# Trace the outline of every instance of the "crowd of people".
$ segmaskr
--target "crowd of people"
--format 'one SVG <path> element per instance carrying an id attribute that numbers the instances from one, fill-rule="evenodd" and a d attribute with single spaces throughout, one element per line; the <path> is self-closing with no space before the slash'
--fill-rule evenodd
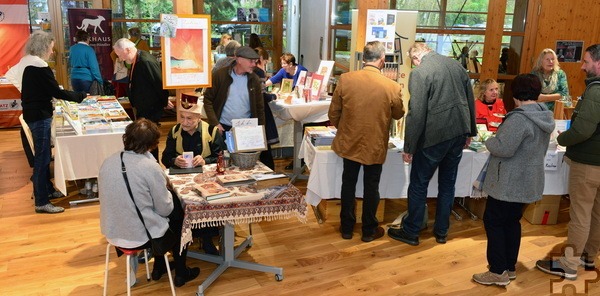
<path id="1" fill-rule="evenodd" d="M 363 69 L 340 75 L 328 113 L 330 121 L 338 130 L 331 149 L 343 159 L 340 222 L 339 231 L 343 239 L 352 239 L 356 222 L 355 194 L 359 170 L 363 169 L 364 190 L 361 241 L 368 242 L 384 237 L 385 232 L 376 217 L 382 166 L 386 159 L 391 120 L 405 117 L 405 135 L 402 159 L 411 166 L 408 190 L 408 211 L 399 228 L 390 228 L 386 233 L 393 239 L 417 247 L 426 209 L 427 188 L 437 169 L 439 184 L 433 234 L 437 243 L 446 244 L 450 231 L 450 216 L 454 201 L 457 172 L 464 148 L 477 133 L 477 123 L 485 124 L 496 135 L 484 142 L 490 154 L 483 190 L 488 194 L 483 222 L 488 240 L 487 247 L 488 271 L 473 275 L 473 280 L 480 284 L 505 286 L 517 277 L 516 268 L 521 238 L 521 217 L 525 206 L 542 198 L 544 183 L 544 158 L 554 126 L 553 113 L 554 102 L 568 95 L 567 79 L 553 50 L 545 49 L 540 54 L 531 73 L 517 75 L 511 84 L 513 109 L 507 112 L 496 81 L 491 79 L 479 82 L 479 96 L 475 97 L 468 73 L 459 61 L 439 54 L 422 42 L 416 42 L 408 51 L 413 68 L 408 83 L 410 98 L 406 112 L 401 86 L 380 73 L 386 61 L 383 43 L 372 41 L 363 48 Z M 182 207 L 158 160 L 166 167 L 183 167 L 188 163 L 182 156 L 185 151 L 193 151 L 192 167 L 216 162 L 219 154 L 226 149 L 224 141 L 234 119 L 257 118 L 258 124 L 266 126 L 269 143 L 278 142 L 277 130 L 268 104 L 273 98 L 264 89 L 285 79 L 293 79 L 295 84 L 301 71 L 308 71 L 288 52 L 280 57 L 281 69 L 269 79 L 265 66 L 271 58 L 255 36 L 252 46 L 242 46 L 225 33 L 216 51 L 226 55 L 214 65 L 211 85 L 204 92 L 204 109 L 208 120 L 201 120 L 202 108 L 194 103 L 180 110 L 178 121 L 169 131 L 161 159 L 158 150 L 160 133 L 158 129 L 164 108 L 168 106 L 168 92 L 162 88 L 161 64 L 143 46 L 137 30 L 132 30 L 129 38 L 118 39 L 113 46 L 115 58 L 125 62 L 128 69 L 127 93 L 137 119 L 127 127 L 123 136 L 124 151 L 106 158 L 99 172 L 101 230 L 109 242 L 122 248 L 137 249 L 149 247 L 149 239 L 164 236 L 168 229 L 181 233 Z M 558 136 L 557 142 L 566 148 L 565 159 L 570 167 L 569 183 L 571 203 L 567 245 L 563 256 L 556 260 L 539 260 L 536 265 L 541 271 L 571 279 L 577 278 L 578 265 L 593 268 L 600 246 L 600 44 L 586 47 L 581 69 L 587 74 L 585 91 L 577 105 L 572 120 L 571 128 Z M 31 35 L 26 46 L 26 55 L 6 75 L 22 93 L 23 116 L 32 132 L 35 151 L 32 181 L 36 213 L 59 213 L 65 210 L 49 202 L 56 192 L 50 180 L 52 97 L 78 102 L 85 98 L 93 81 L 102 81 L 87 32 L 77 32 L 77 43 L 71 49 L 72 91 L 61 90 L 47 62 L 53 50 L 55 40 L 48 33 L 37 31 Z M 185 266 L 186 248 L 180 254 L 178 241 L 172 245 L 176 272 L 175 285 L 180 286 L 197 277 L 201 270 Z M 205 253 L 219 254 L 212 241 L 214 228 L 199 234 Z M 152 278 L 157 281 L 166 272 L 160 256 L 156 256 Z M 270 149 L 261 156 L 261 161 L 273 169 L 274 165 Z M 136 206 L 145 220 L 148 236 L 137 221 Z M 126 166 L 128 179 L 119 174 Z M 125 197 L 129 189 L 135 202 Z"/>

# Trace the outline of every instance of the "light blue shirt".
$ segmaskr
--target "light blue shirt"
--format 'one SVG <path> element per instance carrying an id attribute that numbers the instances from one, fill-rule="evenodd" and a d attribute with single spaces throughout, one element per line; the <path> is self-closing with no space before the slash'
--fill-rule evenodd
<path id="1" fill-rule="evenodd" d="M 220 123 L 230 126 L 232 125 L 232 119 L 249 118 L 251 117 L 250 100 L 248 90 L 248 80 L 247 73 L 238 76 L 233 69 L 229 75 L 233 78 L 233 82 L 230 86 L 228 96 L 222 111 L 220 119 Z"/>

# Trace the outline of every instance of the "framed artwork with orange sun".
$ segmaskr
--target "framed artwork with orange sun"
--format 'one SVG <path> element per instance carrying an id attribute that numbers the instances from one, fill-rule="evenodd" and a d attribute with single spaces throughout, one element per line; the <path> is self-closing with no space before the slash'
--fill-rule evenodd
<path id="1" fill-rule="evenodd" d="M 163 81 L 163 89 L 169 89 L 209 87 L 211 86 L 210 31 L 211 25 L 210 15 L 180 14 L 161 14 L 161 27 L 160 32 L 162 44 L 161 50 L 161 54 Z"/>

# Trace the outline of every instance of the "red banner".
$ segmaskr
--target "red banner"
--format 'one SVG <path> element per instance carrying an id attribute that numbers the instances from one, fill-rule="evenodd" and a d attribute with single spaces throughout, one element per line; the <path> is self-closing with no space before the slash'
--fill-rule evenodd
<path id="1" fill-rule="evenodd" d="M 8 70 L 11 67 L 18 63 L 18 62 L 24 53 L 24 48 L 29 35 L 29 22 L 27 0 L 0 0 L 0 46 L 2 53 L 0 56 L 0 76 L 4 75 Z"/>
<path id="2" fill-rule="evenodd" d="M 82 30 L 87 31 L 90 35 L 90 45 L 95 51 L 102 76 L 106 80 L 112 80 L 113 72 L 113 64 L 109 54 L 112 50 L 112 22 L 110 9 L 70 9 L 68 11 L 69 28 L 71 45 L 76 44 L 75 35 L 78 30 Z"/>

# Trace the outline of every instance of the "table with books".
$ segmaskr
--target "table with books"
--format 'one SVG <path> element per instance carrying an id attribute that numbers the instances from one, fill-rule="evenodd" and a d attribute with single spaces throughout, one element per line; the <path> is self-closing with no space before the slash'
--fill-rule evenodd
<path id="1" fill-rule="evenodd" d="M 309 204 L 316 206 L 324 199 L 341 199 L 341 189 L 343 166 L 343 159 L 330 149 L 330 146 L 315 146 L 310 136 L 306 136 L 302 145 L 302 154 L 308 167 L 311 171 L 307 185 L 306 199 Z M 379 189 L 381 198 L 406 198 L 410 175 L 409 174 L 411 166 L 403 162 L 401 150 L 390 144 L 385 162 L 383 165 Z M 473 184 L 486 161 L 489 155 L 488 151 L 476 152 L 465 148 L 459 167 L 456 184 L 455 197 L 468 197 L 472 195 Z M 560 149 L 548 152 L 546 160 L 544 195 L 562 195 L 568 193 L 568 166 L 563 160 L 564 150 Z M 428 196 L 433 197 L 437 196 L 437 171 L 431 180 L 428 189 Z M 362 167 L 356 187 L 356 197 L 363 197 Z M 402 147 L 401 142 L 397 145 Z"/>
<path id="2" fill-rule="evenodd" d="M 248 236 L 236 249 L 234 245 L 235 239 L 234 229 L 235 225 L 295 217 L 304 223 L 306 221 L 307 205 L 301 192 L 295 186 L 288 184 L 288 179 L 276 186 L 259 186 L 261 182 L 255 184 L 251 179 L 274 173 L 273 171 L 258 161 L 254 168 L 245 170 L 232 166 L 226 169 L 223 175 L 216 175 L 216 164 L 212 164 L 203 166 L 203 173 L 195 174 L 188 174 L 168 175 L 175 191 L 182 200 L 185 208 L 185 215 L 182 232 L 181 241 L 182 246 L 192 244 L 192 229 L 202 227 L 223 226 L 222 253 L 218 256 L 189 251 L 187 256 L 218 264 L 220 266 L 198 287 L 198 292 L 201 296 L 212 282 L 229 267 L 234 267 L 264 272 L 274 273 L 277 280 L 283 280 L 283 269 L 279 267 L 268 266 L 236 259 L 241 252 L 252 243 L 252 235 Z M 209 195 L 216 196 L 213 200 Z"/>
<path id="3" fill-rule="evenodd" d="M 55 148 L 54 155 L 54 179 L 56 188 L 67 196 L 67 190 L 66 181 L 91 178 L 96 178 L 100 167 L 104 160 L 113 153 L 123 150 L 123 142 L 122 137 L 126 126 L 132 121 L 114 96 L 93 96 L 86 98 L 81 104 L 58 100 L 56 106 L 56 110 L 53 121 L 53 129 L 52 134 Z"/>
<path id="4" fill-rule="evenodd" d="M 269 105 L 273 113 L 273 115 L 282 120 L 287 120 L 294 119 L 294 125 L 293 131 L 294 135 L 294 145 L 293 168 L 292 182 L 301 175 L 303 170 L 300 159 L 303 156 L 299 153 L 303 135 L 303 123 L 323 122 L 329 120 L 328 116 L 328 112 L 331 101 L 327 100 L 306 102 L 300 101 L 296 103 L 292 100 L 275 100 L 277 101 L 270 102 Z"/>

